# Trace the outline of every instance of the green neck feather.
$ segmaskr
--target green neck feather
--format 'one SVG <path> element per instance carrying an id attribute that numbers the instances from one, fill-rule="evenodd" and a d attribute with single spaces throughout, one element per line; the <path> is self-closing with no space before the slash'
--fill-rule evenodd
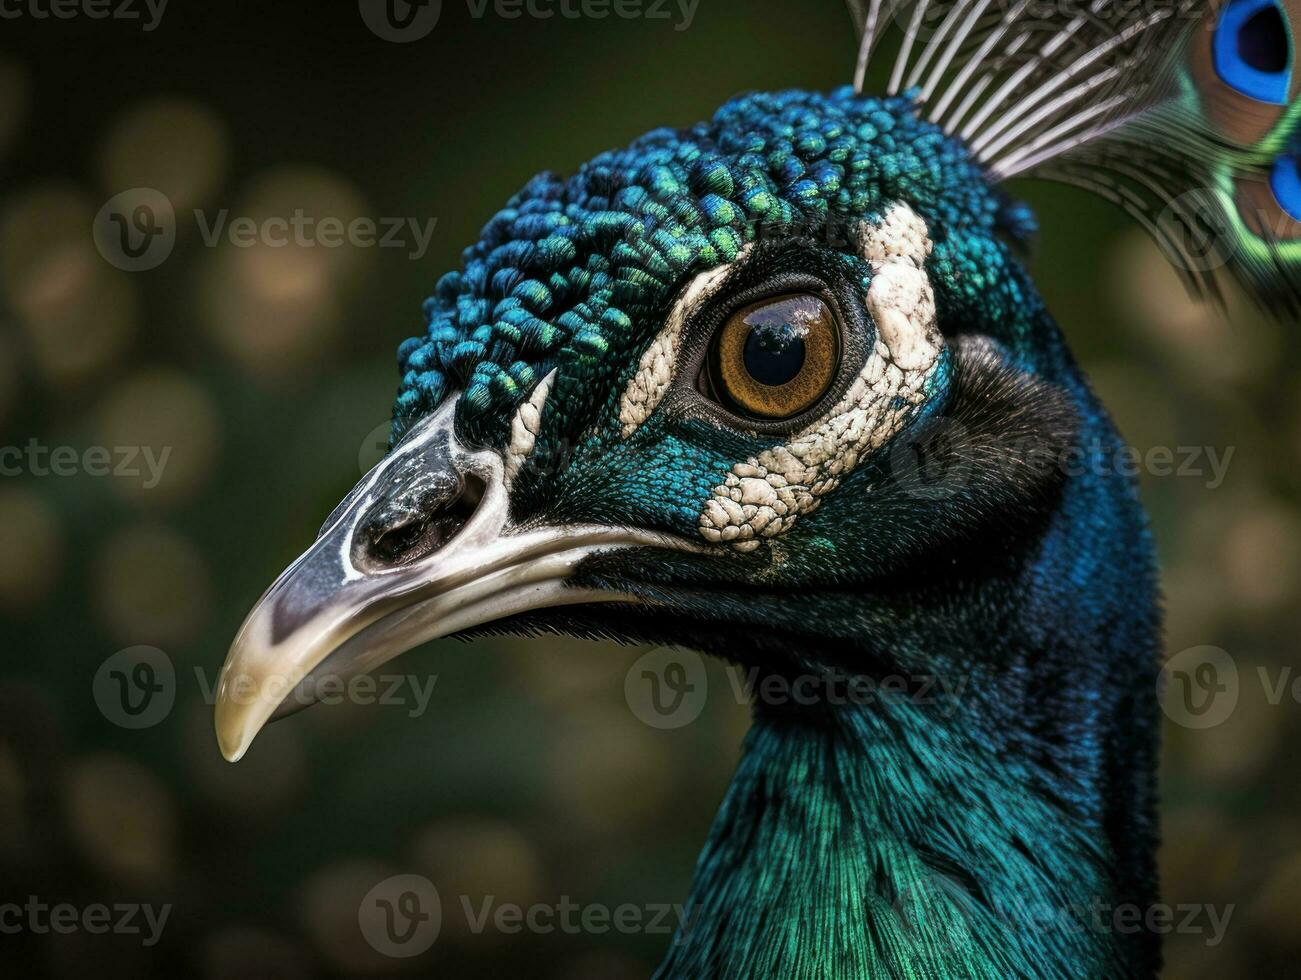
<path id="1" fill-rule="evenodd" d="M 875 704 L 826 711 L 817 717 L 759 716 L 747 739 L 743 758 L 699 861 L 687 920 L 657 975 L 661 978 L 969 978 L 1125 976 L 1123 938 L 1094 927 L 1095 910 L 1117 902 L 1106 874 L 1105 842 L 1086 839 L 1061 802 L 1054 801 L 1039 774 L 997 754 L 966 733 L 980 728 L 939 706 L 882 695 Z"/>

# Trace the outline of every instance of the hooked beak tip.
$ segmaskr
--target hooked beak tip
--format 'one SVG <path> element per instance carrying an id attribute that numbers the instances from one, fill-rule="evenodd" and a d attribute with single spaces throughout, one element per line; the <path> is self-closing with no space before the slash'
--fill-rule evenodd
<path id="1" fill-rule="evenodd" d="M 252 717 L 249 705 L 243 705 L 219 695 L 214 714 L 214 727 L 219 748 L 224 758 L 231 763 L 238 762 L 245 754 L 264 723 Z"/>

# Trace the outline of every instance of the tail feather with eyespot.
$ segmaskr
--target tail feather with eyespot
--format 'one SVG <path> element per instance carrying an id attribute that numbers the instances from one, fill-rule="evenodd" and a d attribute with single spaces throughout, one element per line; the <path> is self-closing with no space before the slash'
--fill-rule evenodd
<path id="1" fill-rule="evenodd" d="M 862 38 L 856 82 L 861 91 L 884 38 L 900 33 L 899 49 L 889 68 L 888 91 L 914 93 L 924 114 L 970 147 L 994 181 L 1033 176 L 1081 186 L 1122 208 L 1156 240 L 1195 292 L 1219 299 L 1221 274 L 1233 275 L 1256 301 L 1280 317 L 1301 314 L 1301 72 L 1296 66 L 1295 33 L 1301 26 L 1301 0 L 1057 0 L 1048 11 L 1040 0 L 848 0 Z"/>

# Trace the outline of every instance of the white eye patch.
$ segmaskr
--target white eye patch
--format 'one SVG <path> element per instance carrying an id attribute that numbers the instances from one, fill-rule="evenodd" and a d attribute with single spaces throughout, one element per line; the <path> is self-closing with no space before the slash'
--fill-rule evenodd
<path id="1" fill-rule="evenodd" d="M 744 261 L 752 247 L 748 245 L 741 249 L 733 263 L 717 267 L 699 275 L 690 283 L 670 313 L 665 325 L 642 355 L 636 372 L 621 397 L 620 408 L 621 435 L 627 439 L 650 416 L 666 394 L 675 376 L 683 328 L 691 315 L 719 290 L 736 264 Z"/>
<path id="2" fill-rule="evenodd" d="M 558 371 L 552 370 L 535 388 L 529 399 L 520 406 L 512 420 L 511 427 L 511 440 L 505 455 L 505 479 L 507 484 L 511 483 L 531 454 L 540 428 L 541 415 Z"/>
<path id="3" fill-rule="evenodd" d="M 771 538 L 790 530 L 801 515 L 811 513 L 867 453 L 872 453 L 900 431 L 924 397 L 925 386 L 934 372 L 944 344 L 936 322 L 934 293 L 923 266 L 933 247 L 924 222 L 907 204 L 893 204 L 879 224 L 865 226 L 859 243 L 862 256 L 870 263 L 873 273 L 865 304 L 878 329 L 877 340 L 861 372 L 829 413 L 782 444 L 736 465 L 708 499 L 699 520 L 699 531 L 706 541 L 729 543 L 742 552 L 757 548 L 761 538 Z"/>

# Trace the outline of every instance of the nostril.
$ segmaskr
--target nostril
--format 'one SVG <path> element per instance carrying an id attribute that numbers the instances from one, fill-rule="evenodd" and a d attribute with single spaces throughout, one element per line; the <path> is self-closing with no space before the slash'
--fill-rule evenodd
<path id="1" fill-rule="evenodd" d="M 482 499 L 486 489 L 485 480 L 474 474 L 465 474 L 462 491 L 453 505 L 462 510 L 466 519 L 474 513 Z"/>
<path id="2" fill-rule="evenodd" d="M 444 547 L 466 524 L 477 508 L 486 488 L 484 480 L 472 474 L 464 474 L 453 494 L 422 494 L 414 498 L 408 496 L 389 501 L 377 508 L 370 519 L 364 522 L 353 547 L 353 560 L 358 567 L 376 570 L 411 564 L 427 557 Z"/>
<path id="3" fill-rule="evenodd" d="M 392 561 L 397 561 L 414 551 L 428 531 L 430 522 L 419 517 L 387 526 L 381 526 L 368 529 L 370 538 L 370 552 L 378 557 Z"/>

